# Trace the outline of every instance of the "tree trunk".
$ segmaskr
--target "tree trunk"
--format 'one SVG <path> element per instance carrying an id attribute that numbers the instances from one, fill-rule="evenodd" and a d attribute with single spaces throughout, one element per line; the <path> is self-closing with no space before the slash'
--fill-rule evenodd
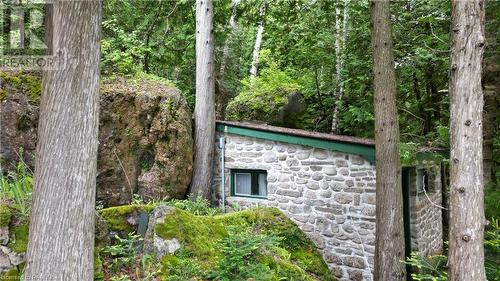
<path id="1" fill-rule="evenodd" d="M 335 80 L 337 85 L 335 93 L 334 107 L 333 111 L 332 120 L 331 133 L 335 134 L 339 133 L 339 119 L 340 103 L 343 97 L 344 91 L 344 87 L 342 79 L 342 72 L 344 64 L 345 56 L 345 45 L 347 37 L 348 12 L 349 4 L 349 0 L 344 0 L 343 15 L 342 19 L 340 19 L 340 10 L 339 3 L 337 3 L 336 10 L 336 22 L 335 26 L 336 30 L 336 40 L 335 44 L 336 56 L 336 73 Z"/>
<path id="2" fill-rule="evenodd" d="M 257 67 L 259 59 L 259 55 L 264 29 L 265 16 L 267 7 L 267 3 L 268 2 L 264 1 L 261 8 L 260 13 L 260 20 L 259 25 L 257 31 L 255 43 L 253 51 L 253 55 L 250 73 L 250 78 L 255 78 L 257 75 Z"/>
<path id="3" fill-rule="evenodd" d="M 25 47 L 25 15 L 23 7 L 22 2 L 23 1 L 19 0 L 17 4 L 19 5 L 18 9 L 18 16 L 19 34 L 20 32 L 19 39 L 19 49 L 24 49 Z"/>
<path id="4" fill-rule="evenodd" d="M 450 173 L 450 222 L 448 271 L 450 280 L 485 280 L 483 239 L 485 222 L 484 213 L 483 190 L 482 135 L 482 123 L 483 95 L 481 85 L 481 63 L 485 45 L 484 30 L 484 2 L 480 0 L 453 0 L 452 5 L 449 90 L 450 96 L 450 128 L 451 132 Z"/>
<path id="5" fill-rule="evenodd" d="M 213 4 L 212 0 L 196 0 L 196 99 L 194 115 L 195 135 L 195 152 L 194 159 L 193 176 L 190 193 L 193 200 L 199 197 L 209 198 L 211 189 L 212 172 L 215 141 L 215 104 L 214 93 L 215 89 L 214 70 L 214 47 L 213 24 Z"/>
<path id="6" fill-rule="evenodd" d="M 392 38 L 391 36 L 390 7 L 389 0 L 372 0 L 370 5 L 371 11 L 374 87 L 375 131 L 376 155 L 376 234 L 375 265 L 374 280 L 405 280 L 405 266 L 401 261 L 405 259 L 403 212 L 402 179 L 399 150 L 399 132 L 396 102 L 396 89 Z"/>
<path id="7" fill-rule="evenodd" d="M 219 72 L 221 77 L 222 77 L 225 71 L 227 64 L 229 60 L 229 52 L 230 54 L 229 43 L 231 38 L 236 28 L 236 18 L 237 4 L 238 6 L 240 0 L 232 0 L 232 11 L 231 16 L 229 20 L 230 31 L 228 37 L 225 42 L 224 45 L 223 52 L 223 56 Z"/>
<path id="8" fill-rule="evenodd" d="M 52 6 L 53 23 L 51 32 L 53 39 L 54 53 L 57 57 L 53 69 L 45 70 L 43 76 L 43 91 L 41 99 L 35 177 L 35 183 L 30 223 L 29 240 L 25 276 L 26 280 L 93 280 L 95 195 L 95 188 L 98 142 L 98 94 L 99 78 L 101 1 L 57 1 Z"/>

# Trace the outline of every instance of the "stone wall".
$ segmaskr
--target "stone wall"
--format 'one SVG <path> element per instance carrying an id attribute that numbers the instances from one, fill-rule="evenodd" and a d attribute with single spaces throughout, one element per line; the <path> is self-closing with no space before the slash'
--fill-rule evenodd
<path id="1" fill-rule="evenodd" d="M 274 142 L 231 134 L 224 134 L 226 138 L 225 179 L 225 193 L 230 195 L 230 169 L 258 169 L 267 171 L 268 191 L 267 199 L 253 199 L 229 196 L 226 201 L 230 205 L 246 208 L 258 205 L 277 207 L 295 222 L 315 243 L 334 274 L 341 279 L 364 280 L 371 280 L 372 276 L 375 236 L 375 166 L 359 156 L 298 145 Z M 221 183 L 220 166 L 220 152 L 217 148 L 214 170 L 214 198 L 220 200 Z"/>
<path id="2" fill-rule="evenodd" d="M 375 166 L 360 156 L 310 147 L 241 136 L 227 133 L 218 133 L 217 138 L 222 136 L 226 137 L 225 172 L 225 186 L 226 202 L 230 209 L 243 209 L 258 206 L 277 207 L 295 222 L 314 241 L 334 275 L 343 280 L 371 280 L 374 262 L 375 238 Z M 425 256 L 442 252 L 443 244 L 441 173 L 439 162 L 419 161 L 416 166 L 409 168 L 410 221 L 412 249 Z M 267 170 L 268 192 L 267 199 L 261 199 L 230 196 L 231 169 Z M 220 150 L 217 146 L 215 158 L 213 187 L 215 200 L 221 201 Z M 417 169 L 426 169 L 429 176 L 429 189 L 426 194 L 418 191 Z"/>
<path id="3" fill-rule="evenodd" d="M 443 246 L 442 210 L 440 207 L 442 203 L 441 178 L 441 173 L 439 164 L 429 162 L 424 164 L 419 164 L 416 168 L 412 168 L 410 172 L 410 195 L 411 231 L 412 251 L 416 251 L 423 256 L 433 255 L 442 252 Z M 417 169 L 426 169 L 429 174 L 429 191 L 425 193 L 418 193 L 417 190 L 418 183 L 417 178 Z"/>

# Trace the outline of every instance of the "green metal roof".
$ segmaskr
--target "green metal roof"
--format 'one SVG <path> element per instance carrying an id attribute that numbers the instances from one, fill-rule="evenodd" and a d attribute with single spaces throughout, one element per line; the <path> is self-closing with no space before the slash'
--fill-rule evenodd
<path id="1" fill-rule="evenodd" d="M 286 128 L 277 127 L 266 125 L 255 124 L 236 122 L 218 121 L 216 127 L 216 131 L 274 141 L 307 146 L 346 153 L 359 155 L 372 163 L 375 163 L 375 146 L 373 140 L 357 138 L 345 136 L 339 136 Z"/>

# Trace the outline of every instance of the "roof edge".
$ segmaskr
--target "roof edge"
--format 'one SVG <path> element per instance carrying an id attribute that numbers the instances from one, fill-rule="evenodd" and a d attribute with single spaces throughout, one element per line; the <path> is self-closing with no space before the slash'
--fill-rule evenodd
<path id="1" fill-rule="evenodd" d="M 254 130 L 284 134 L 302 137 L 312 138 L 330 141 L 349 143 L 358 145 L 369 146 L 375 147 L 375 142 L 373 139 L 354 137 L 350 136 L 329 134 L 310 131 L 298 129 L 295 129 L 273 126 L 265 124 L 259 124 L 247 122 L 224 121 L 218 120 L 215 122 L 218 124 L 237 127 L 250 129 Z"/>
<path id="2" fill-rule="evenodd" d="M 218 132 L 228 133 L 245 136 L 269 140 L 318 148 L 327 150 L 343 152 L 348 154 L 352 154 L 361 156 L 372 163 L 375 163 L 375 147 L 373 142 L 362 139 L 342 136 L 331 135 L 301 130 L 284 128 L 266 125 L 224 121 L 217 121 L 216 128 Z"/>

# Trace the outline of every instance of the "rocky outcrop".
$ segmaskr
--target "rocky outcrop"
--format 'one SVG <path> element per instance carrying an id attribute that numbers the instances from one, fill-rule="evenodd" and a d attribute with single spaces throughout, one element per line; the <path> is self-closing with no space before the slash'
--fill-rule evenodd
<path id="1" fill-rule="evenodd" d="M 161 83 L 146 80 L 130 81 L 120 79 L 102 84 L 99 139 L 100 143 L 98 155 L 97 198 L 104 201 L 108 205 L 117 205 L 130 202 L 131 194 L 136 193 L 140 194 L 143 199 L 159 199 L 182 198 L 185 194 L 191 178 L 192 168 L 192 140 L 191 117 L 185 100 L 177 89 Z"/>
<path id="2" fill-rule="evenodd" d="M 134 194 L 139 194 L 144 200 L 179 198 L 184 197 L 191 179 L 192 167 L 192 148 L 193 144 L 190 111 L 184 98 L 178 90 L 164 81 L 145 79 L 118 79 L 103 81 L 101 87 L 99 131 L 99 141 L 97 187 L 97 201 L 105 207 L 130 203 Z M 0 161 L 3 173 L 13 170 L 21 154 L 28 165 L 33 169 L 40 94 L 40 78 L 38 74 L 0 72 L 0 120 L 1 124 L 0 145 Z M 25 153 L 19 153 L 21 148 Z"/>

